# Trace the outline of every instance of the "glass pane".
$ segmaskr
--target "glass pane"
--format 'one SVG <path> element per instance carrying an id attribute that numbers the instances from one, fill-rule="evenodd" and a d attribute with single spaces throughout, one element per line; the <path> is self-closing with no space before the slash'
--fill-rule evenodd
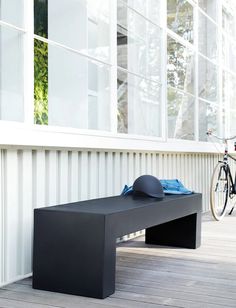
<path id="1" fill-rule="evenodd" d="M 157 24 L 160 24 L 160 15 L 161 7 L 160 9 L 161 4 L 161 0 L 150 0 L 146 1 L 140 0 L 127 0 L 126 2 L 128 6 L 132 8 L 152 21 Z"/>
<path id="2" fill-rule="evenodd" d="M 199 85 L 199 97 L 212 101 L 217 101 L 217 66 L 212 63 L 204 58 L 200 56 L 199 57 L 199 77 L 198 81 Z"/>
<path id="3" fill-rule="evenodd" d="M 230 136 L 232 136 L 236 135 L 236 124 L 235 126 L 236 120 L 236 110 L 231 110 L 230 115 Z"/>
<path id="4" fill-rule="evenodd" d="M 118 69 L 117 91 L 118 99 L 118 133 L 126 133 L 151 136 L 161 136 L 161 113 L 160 96 L 161 92 L 158 84 L 138 77 Z"/>
<path id="5" fill-rule="evenodd" d="M 47 38 L 48 36 L 48 0 L 34 0 L 34 33 L 43 37 Z"/>
<path id="6" fill-rule="evenodd" d="M 0 20 L 14 25 L 20 27 L 24 27 L 24 0 L 1 0 L 0 3 Z"/>
<path id="7" fill-rule="evenodd" d="M 218 107 L 214 104 L 209 103 L 199 100 L 199 140 L 202 141 L 208 141 L 206 133 L 208 129 L 212 129 L 213 130 L 215 134 L 219 134 Z"/>
<path id="8" fill-rule="evenodd" d="M 118 1 L 118 8 L 117 15 L 118 19 L 117 32 L 117 60 L 118 66 L 122 67 L 130 71 L 140 75 L 146 76 L 156 81 L 160 81 L 161 49 L 161 31 L 159 27 L 152 24 L 138 14 L 137 14 L 132 10 L 126 7 L 122 1 Z"/>
<path id="9" fill-rule="evenodd" d="M 226 109 L 227 110 L 232 109 L 236 109 L 236 103 L 235 99 L 236 95 L 236 77 L 232 74 L 228 73 L 225 71 L 223 71 L 223 83 L 222 96 L 224 105 Z"/>
<path id="10" fill-rule="evenodd" d="M 178 88 L 187 92 L 194 93 L 194 55 L 192 51 L 168 36 L 168 54 L 167 73 L 167 77 L 168 85 Z"/>
<path id="11" fill-rule="evenodd" d="M 77 50 L 81 52 L 105 61 L 109 62 L 110 58 L 110 27 L 109 20 L 110 16 L 109 7 L 109 0 L 99 0 L 95 1 L 91 0 L 59 0 L 61 1 L 55 0 L 35 0 L 35 34 L 47 37 L 49 39 Z"/>
<path id="12" fill-rule="evenodd" d="M 193 43 L 193 8 L 187 0 L 167 0 L 167 22 L 168 28 L 184 38 L 185 39 L 190 42 Z"/>
<path id="13" fill-rule="evenodd" d="M 104 65 L 100 65 L 65 49 L 40 43 L 38 48 L 42 50 L 36 54 L 35 59 L 37 69 L 35 72 L 35 80 L 42 80 L 42 82 L 35 83 L 35 98 L 38 98 L 39 102 L 35 101 L 35 122 L 41 124 L 45 124 L 62 126 L 87 129 L 110 130 L 110 70 Z M 38 54 L 41 58 L 36 59 Z M 40 93 L 41 97 L 37 94 Z"/>
<path id="14" fill-rule="evenodd" d="M 203 11 L 213 19 L 215 20 L 216 18 L 216 9 L 217 1 L 215 0 L 199 0 L 198 2 L 199 6 Z"/>
<path id="15" fill-rule="evenodd" d="M 48 125 L 48 45 L 45 43 L 34 39 L 34 123 L 39 124 Z"/>
<path id="16" fill-rule="evenodd" d="M 236 38 L 236 4 L 235 0 L 226 0 L 223 2 L 222 15 L 222 26 L 225 32 L 232 36 L 234 38 Z"/>
<path id="17" fill-rule="evenodd" d="M 217 56 L 217 32 L 216 25 L 212 22 L 206 16 L 199 12 L 199 27 L 198 31 L 199 43 L 199 52 L 200 52 L 209 58 L 213 60 L 215 60 Z"/>
<path id="18" fill-rule="evenodd" d="M 195 100 L 193 96 L 182 93 L 174 89 L 169 87 L 168 90 L 168 137 L 171 138 L 183 139 L 194 140 L 194 102 Z"/>
<path id="19" fill-rule="evenodd" d="M 222 38 L 222 49 L 223 65 L 227 67 L 229 69 L 234 72 L 236 71 L 236 43 L 231 40 L 230 40 L 223 35 Z"/>
<path id="20" fill-rule="evenodd" d="M 23 66 L 23 34 L 15 30 L 5 27 L 0 27 L 0 120 L 19 121 L 24 121 L 23 87 L 24 83 Z"/>

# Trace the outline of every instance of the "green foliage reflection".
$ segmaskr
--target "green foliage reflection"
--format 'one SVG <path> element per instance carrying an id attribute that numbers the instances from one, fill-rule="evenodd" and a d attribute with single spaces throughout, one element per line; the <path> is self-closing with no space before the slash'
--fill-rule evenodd
<path id="1" fill-rule="evenodd" d="M 36 39 L 35 38 L 34 45 L 34 123 L 39 124 L 48 125 L 48 45 L 45 43 Z M 48 33 L 47 24 L 47 0 L 34 0 L 34 5 L 35 25 L 34 23 L 35 30 L 35 34 L 39 35 L 43 37 L 47 37 L 47 31 Z"/>

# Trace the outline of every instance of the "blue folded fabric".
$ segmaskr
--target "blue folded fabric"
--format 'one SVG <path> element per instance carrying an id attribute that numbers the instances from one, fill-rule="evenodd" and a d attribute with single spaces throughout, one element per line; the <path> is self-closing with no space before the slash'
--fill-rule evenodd
<path id="1" fill-rule="evenodd" d="M 159 181 L 161 182 L 165 194 L 192 194 L 193 192 L 184 187 L 184 185 L 177 179 L 164 179 Z"/>
<path id="2" fill-rule="evenodd" d="M 131 186 L 125 185 L 121 193 L 121 195 L 129 195 L 133 193 L 133 186 Z"/>
<path id="3" fill-rule="evenodd" d="M 162 183 L 163 190 L 165 194 L 176 194 L 180 195 L 181 194 L 192 194 L 193 192 L 184 187 L 184 185 L 177 179 L 164 179 L 159 181 Z M 129 195 L 133 193 L 133 186 L 131 186 L 125 185 L 121 193 L 121 195 Z"/>

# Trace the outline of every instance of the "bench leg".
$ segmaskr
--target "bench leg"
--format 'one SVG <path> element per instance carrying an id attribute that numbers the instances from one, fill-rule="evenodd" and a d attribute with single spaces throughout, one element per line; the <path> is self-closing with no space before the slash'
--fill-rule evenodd
<path id="1" fill-rule="evenodd" d="M 115 292 L 115 273 L 116 251 L 116 239 L 111 233 L 106 230 L 103 217 L 95 215 L 91 217 L 84 215 L 79 216 L 72 213 L 46 211 L 35 215 L 34 234 L 33 281 L 33 288 L 57 292 L 100 298 L 104 298 Z"/>
<path id="2" fill-rule="evenodd" d="M 201 213 L 197 213 L 184 217 L 165 223 L 155 226 L 146 229 L 145 243 L 148 244 L 171 246 L 196 249 L 200 246 L 201 236 Z"/>

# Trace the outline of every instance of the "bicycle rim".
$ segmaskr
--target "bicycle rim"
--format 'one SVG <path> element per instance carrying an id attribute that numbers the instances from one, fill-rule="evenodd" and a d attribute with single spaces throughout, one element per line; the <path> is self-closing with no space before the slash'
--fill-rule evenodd
<path id="1" fill-rule="evenodd" d="M 224 216 L 226 212 L 229 193 L 229 178 L 224 164 L 220 163 L 218 163 L 214 169 L 211 181 L 210 195 L 210 199 L 211 211 L 213 216 L 217 221 L 221 220 Z"/>

